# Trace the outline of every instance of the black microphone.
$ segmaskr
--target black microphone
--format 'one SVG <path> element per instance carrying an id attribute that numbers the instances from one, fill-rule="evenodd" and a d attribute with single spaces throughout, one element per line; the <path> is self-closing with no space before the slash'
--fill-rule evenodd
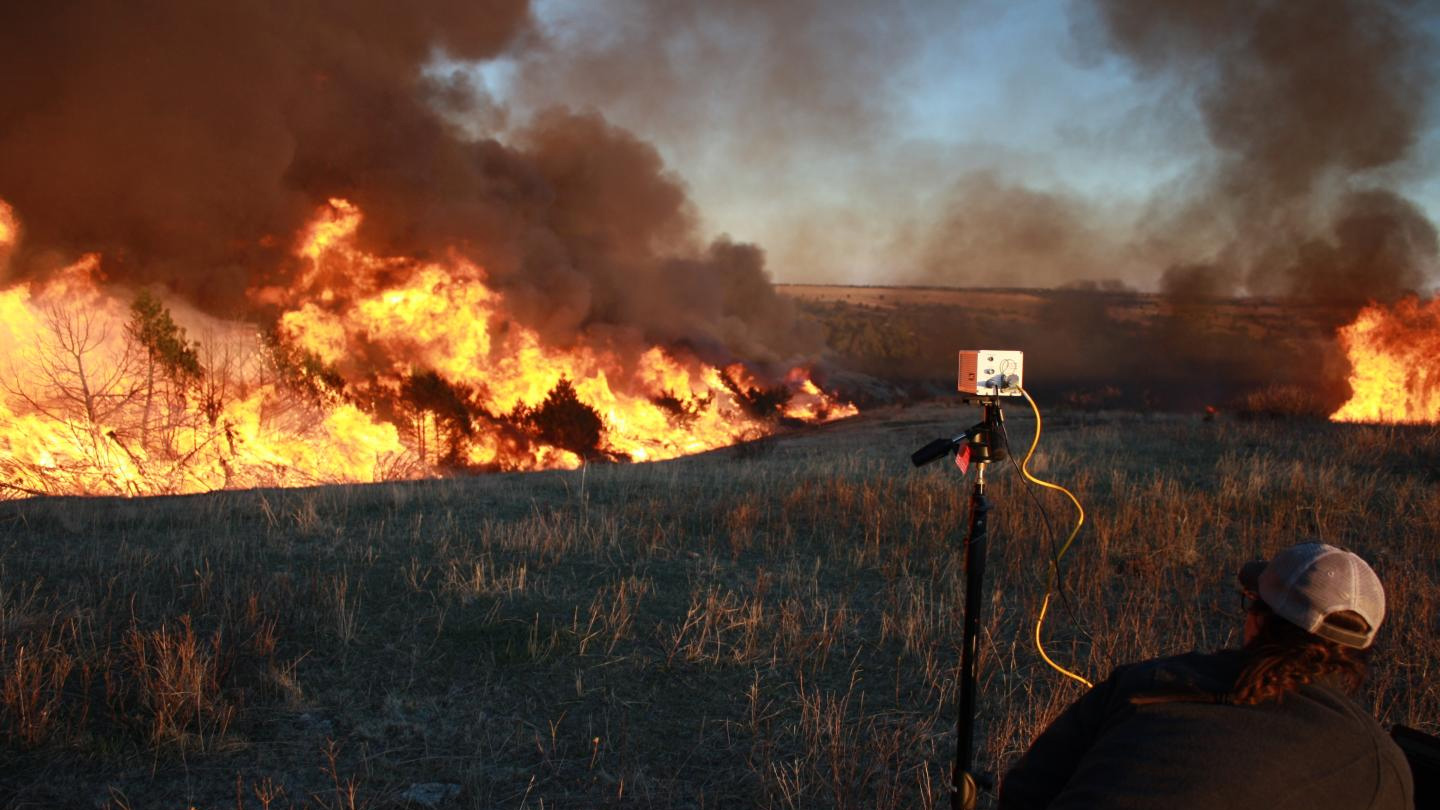
<path id="1" fill-rule="evenodd" d="M 965 439 L 963 435 L 956 438 L 935 440 L 913 453 L 911 459 L 914 466 L 919 467 L 935 461 L 954 451 L 960 440 Z"/>

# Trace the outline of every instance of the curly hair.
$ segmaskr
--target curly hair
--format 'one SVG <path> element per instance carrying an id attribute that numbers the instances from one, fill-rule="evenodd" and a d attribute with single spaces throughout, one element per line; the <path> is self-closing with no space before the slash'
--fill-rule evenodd
<path id="1" fill-rule="evenodd" d="M 1248 661 L 1236 681 L 1230 698 L 1234 704 L 1249 705 L 1282 700 L 1285 695 L 1322 677 L 1334 676 L 1349 694 L 1357 693 L 1367 674 L 1369 651 L 1340 645 L 1319 637 L 1274 614 L 1264 602 L 1256 599 L 1248 609 L 1262 618 L 1259 632 L 1244 648 Z"/>

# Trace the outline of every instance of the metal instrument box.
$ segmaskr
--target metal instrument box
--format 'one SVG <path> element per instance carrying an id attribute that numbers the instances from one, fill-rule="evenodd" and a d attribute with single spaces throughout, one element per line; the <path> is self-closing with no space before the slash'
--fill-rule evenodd
<path id="1" fill-rule="evenodd" d="M 1023 352 L 1014 350 L 960 350 L 959 358 L 958 390 L 963 393 L 985 396 L 1020 396 L 1023 385 Z"/>

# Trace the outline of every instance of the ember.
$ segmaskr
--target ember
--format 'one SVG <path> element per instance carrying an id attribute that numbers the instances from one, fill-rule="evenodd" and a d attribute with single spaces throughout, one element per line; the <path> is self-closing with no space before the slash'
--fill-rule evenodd
<path id="1" fill-rule="evenodd" d="M 344 200 L 332 200 L 309 227 L 294 254 L 304 267 L 287 286 L 251 290 L 251 299 L 278 312 L 272 329 L 218 320 L 144 292 L 128 297 L 103 284 L 100 256 L 90 255 L 45 282 L 0 289 L 0 334 L 11 348 L 0 366 L 0 487 L 4 494 L 99 493 L 133 495 L 431 476 L 455 471 L 572 468 L 588 460 L 651 461 L 699 452 L 774 433 L 785 421 L 819 422 L 857 412 L 823 393 L 802 367 L 770 383 L 741 363 L 718 368 L 679 348 L 657 346 L 627 353 L 601 340 L 556 348 L 507 315 L 504 297 L 489 286 L 484 269 L 457 254 L 438 262 L 370 255 L 353 244 L 363 212 Z M 9 209 L 0 204 L 0 251 L 14 242 L 19 226 Z"/>

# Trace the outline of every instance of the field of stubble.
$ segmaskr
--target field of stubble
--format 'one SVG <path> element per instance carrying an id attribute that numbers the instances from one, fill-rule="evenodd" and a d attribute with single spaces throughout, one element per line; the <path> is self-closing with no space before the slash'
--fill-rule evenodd
<path id="1" fill-rule="evenodd" d="M 421 806 L 464 808 L 665 807 L 946 807 L 963 590 L 960 542 L 969 487 L 951 464 L 911 469 L 911 450 L 976 422 L 977 412 L 955 403 L 873 411 L 853 420 L 673 463 L 411 483 L 136 500 L 51 499 L 0 503 L 0 808 L 375 808 Z M 1242 421 L 1054 411 L 1031 470 L 1074 489 L 1090 515 L 1063 573 L 1077 623 L 1059 609 L 1045 627 L 1052 657 L 1095 678 L 1136 657 L 1235 644 L 1240 621 L 1231 572 L 1241 562 L 1307 537 L 1353 548 L 1371 560 L 1387 584 L 1392 611 L 1380 636 L 1368 699 L 1382 721 L 1440 731 L 1440 429 L 1369 428 L 1304 421 Z M 981 762 L 998 773 L 1080 688 L 1045 667 L 1029 641 L 1045 582 L 1046 522 L 1063 534 L 1073 514 L 1062 496 L 1026 493 L 1012 467 L 992 467 L 991 596 L 982 644 Z M 1035 423 L 1017 408 L 1008 414 L 1012 441 L 1027 446 Z"/>

